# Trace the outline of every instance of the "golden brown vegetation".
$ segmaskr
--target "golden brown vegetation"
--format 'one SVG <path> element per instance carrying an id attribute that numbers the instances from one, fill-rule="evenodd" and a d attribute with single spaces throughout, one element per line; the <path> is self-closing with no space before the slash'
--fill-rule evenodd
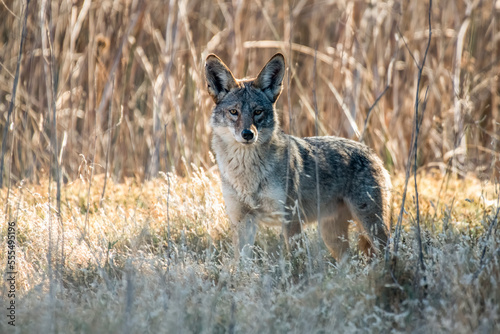
<path id="1" fill-rule="evenodd" d="M 60 221 L 54 207 L 50 207 L 46 182 L 36 185 L 26 185 L 11 190 L 7 206 L 17 223 L 17 329 L 22 333 L 80 332 L 89 333 L 118 332 L 146 333 L 199 332 L 260 332 L 264 333 L 291 332 L 299 333 L 328 331 L 355 332 L 421 331 L 426 332 L 494 332 L 499 330 L 500 233 L 497 228 L 499 187 L 473 179 L 442 178 L 438 174 L 421 180 L 419 184 L 421 203 L 426 275 L 418 271 L 415 232 L 412 227 L 415 204 L 408 200 L 397 265 L 388 267 L 382 258 L 368 263 L 354 252 L 351 260 L 335 264 L 313 229 L 307 229 L 304 248 L 298 251 L 307 264 L 297 275 L 283 250 L 284 244 L 276 230 L 263 228 L 258 234 L 255 260 L 243 267 L 234 262 L 226 217 L 217 174 L 188 167 L 191 177 L 183 178 L 170 174 L 142 184 L 130 178 L 119 184 L 109 181 L 107 195 L 101 200 L 104 178 L 101 174 L 94 179 L 88 212 L 86 191 L 89 180 L 85 178 L 69 183 L 64 189 Z M 404 178 L 395 179 L 395 204 L 400 202 Z M 10 328 L 5 321 L 0 321 L 0 331 L 5 332 Z M 4 227 L 0 247 L 7 249 Z M 6 252 L 0 252 L 0 262 L 6 264 Z M 5 199 L 7 189 L 3 189 L 0 194 Z M 436 188 L 442 190 L 439 198 Z"/>
<path id="2" fill-rule="evenodd" d="M 116 181 L 128 176 L 147 177 L 172 168 L 183 174 L 181 159 L 197 165 L 210 166 L 209 153 L 210 130 L 208 123 L 211 105 L 204 83 L 204 59 L 208 53 L 215 52 L 227 62 L 238 77 L 255 75 L 269 57 L 278 50 L 286 54 L 289 68 L 285 91 L 279 102 L 285 131 L 305 137 L 315 133 L 313 91 L 314 83 L 319 115 L 319 135 L 340 135 L 359 140 L 368 110 L 388 85 L 388 89 L 371 113 L 365 140 L 385 161 L 390 169 L 402 170 L 406 163 L 412 134 L 417 72 L 428 40 L 427 1 L 237 1 L 229 2 L 192 0 L 174 1 L 31 1 L 27 9 L 25 0 L 0 3 L 0 92 L 0 132 L 7 128 L 4 179 L 36 181 L 50 170 L 54 131 L 53 108 L 57 116 L 57 155 L 65 179 L 74 180 L 85 157 L 100 174 L 106 170 Z M 498 161 L 500 44 L 499 31 L 500 5 L 498 1 L 434 1 L 431 15 L 432 38 L 418 94 L 423 103 L 425 90 L 429 88 L 419 141 L 418 166 L 441 168 L 454 157 L 453 167 L 491 177 Z M 12 93 L 25 10 L 28 16 L 15 104 L 8 125 L 6 120 Z"/>

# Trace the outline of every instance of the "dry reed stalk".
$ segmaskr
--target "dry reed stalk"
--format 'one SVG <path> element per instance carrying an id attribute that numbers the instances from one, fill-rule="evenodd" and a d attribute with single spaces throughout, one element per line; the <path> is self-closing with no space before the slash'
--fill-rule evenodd
<path id="1" fill-rule="evenodd" d="M 19 48 L 16 69 L 14 77 L 11 100 L 9 104 L 9 107 L 7 115 L 7 119 L 5 123 L 2 135 L 2 140 L 0 162 L 0 188 L 3 187 L 4 161 L 4 156 L 6 152 L 6 145 L 8 141 L 8 130 L 11 125 L 10 120 L 16 99 L 16 95 L 18 86 L 19 74 L 20 67 L 23 54 L 23 47 L 26 39 L 28 11 L 29 5 L 30 0 L 27 0 L 26 7 L 24 10 L 24 19 L 22 25 L 22 31 L 19 46 Z"/>

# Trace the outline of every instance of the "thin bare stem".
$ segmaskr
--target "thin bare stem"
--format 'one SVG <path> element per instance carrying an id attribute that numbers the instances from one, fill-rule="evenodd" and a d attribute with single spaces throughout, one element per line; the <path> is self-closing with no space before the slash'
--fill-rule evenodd
<path id="1" fill-rule="evenodd" d="M 105 167 L 105 171 L 103 188 L 100 201 L 100 207 L 102 208 L 103 199 L 104 199 L 107 182 L 108 175 L 109 161 L 109 157 L 111 149 L 112 135 L 113 126 L 112 125 L 112 111 L 113 99 L 111 98 L 109 103 L 108 112 L 108 129 L 107 131 L 109 132 L 108 139 L 108 145 L 105 160 L 106 158 Z M 115 80 L 114 76 L 111 80 L 113 82 L 111 91 L 112 93 L 114 89 L 114 78 Z"/>
<path id="2" fill-rule="evenodd" d="M 416 211 L 417 239 L 419 250 L 419 263 L 421 271 L 425 271 L 425 265 L 423 259 L 423 253 L 420 226 L 420 212 L 418 195 L 417 178 L 416 174 L 417 168 L 418 138 L 421 120 L 423 119 L 423 113 L 419 120 L 419 92 L 422 73 L 430 46 L 432 34 L 431 27 L 431 20 L 432 0 L 430 0 L 429 3 L 428 15 L 429 27 L 429 35 L 427 44 L 423 59 L 420 65 L 417 62 L 418 71 L 416 92 L 415 109 L 415 114 L 414 118 L 415 126 L 412 136 L 412 141 L 413 145 L 408 158 L 408 164 L 406 170 L 404 191 L 402 201 L 395 232 L 394 249 L 396 255 L 398 251 L 399 241 L 402 225 L 402 216 L 403 216 L 407 187 L 409 179 L 410 170 L 412 155 L 414 159 L 414 184 L 416 195 Z M 428 88 L 427 88 L 424 101 L 426 101 L 427 97 Z M 405 40 L 405 44 L 413 58 L 415 60 L 408 47 Z"/>
<path id="3" fill-rule="evenodd" d="M 402 33 L 399 28 L 399 26 L 396 26 L 396 27 L 401 38 L 402 38 L 407 50 L 412 58 L 414 62 L 417 67 L 420 67 L 418 62 L 414 56 L 407 43 Z"/>
<path id="4" fill-rule="evenodd" d="M 55 286 L 53 268 L 53 264 L 52 243 L 53 241 L 52 232 L 52 174 L 53 173 L 49 172 L 48 199 L 48 242 L 47 261 L 48 265 L 49 287 L 49 295 L 52 307 L 50 313 L 51 327 L 52 331 L 54 330 L 53 325 L 53 320 L 55 311 L 53 308 L 55 304 Z M 40 16 L 40 28 L 42 44 L 42 54 L 44 55 L 48 47 L 47 45 L 49 42 L 47 41 L 50 31 L 47 26 L 47 6 L 51 5 L 45 0 L 41 3 Z M 44 63 L 44 68 L 47 103 L 49 111 L 49 119 L 50 117 L 50 109 L 54 105 L 50 103 L 54 96 L 49 90 L 54 88 L 50 79 L 52 75 L 48 60 L 44 58 L 43 65 Z M 52 164 L 55 159 L 57 164 L 57 150 L 55 153 L 50 155 L 50 171 L 52 168 Z M 52 138 L 52 145 L 51 149 L 54 150 L 54 143 Z"/>
<path id="5" fill-rule="evenodd" d="M 322 239 L 321 234 L 321 222 L 320 201 L 320 197 L 319 174 L 319 169 L 317 151 L 315 151 L 315 167 L 316 189 L 316 193 L 317 211 L 318 239 L 318 243 L 320 243 Z M 319 136 L 318 125 L 319 121 L 319 117 L 318 113 L 319 113 L 317 101 L 316 87 L 317 63 L 317 56 L 316 51 L 314 56 L 313 77 L 313 87 L 312 91 L 313 97 L 313 104 L 315 112 L 315 136 Z M 323 261 L 319 261 L 322 271 L 324 271 Z M 317 248 L 320 249 L 320 247 Z"/>
<path id="6" fill-rule="evenodd" d="M 293 122 L 292 113 L 291 92 L 291 88 L 290 83 L 291 83 L 292 49 L 291 44 L 292 46 L 292 9 L 289 2 L 288 4 L 289 14 L 289 31 L 288 52 L 288 56 L 287 87 L 286 86 L 287 92 L 288 118 L 289 120 L 289 135 L 293 135 L 292 134 L 292 120 Z M 290 143 L 291 137 L 289 136 L 287 138 L 287 147 L 286 154 L 287 162 L 286 169 L 285 188 L 285 192 L 286 196 L 285 205 L 289 205 L 292 206 L 295 200 L 289 196 L 290 172 Z M 282 221 L 282 231 L 287 230 L 285 225 L 289 223 L 284 218 Z M 284 241 L 288 243 L 288 240 Z M 292 219 L 292 217 L 289 218 Z"/>
<path id="7" fill-rule="evenodd" d="M 26 38 L 27 28 L 26 30 L 27 23 L 27 19 L 29 11 L 29 6 L 30 0 L 26 0 L 26 4 L 22 29 L 21 39 L 20 43 L 16 68 L 13 85 L 11 100 L 9 106 L 7 117 L 7 121 L 5 125 L 2 137 L 2 141 L 0 163 L 0 188 L 4 187 L 3 186 L 4 160 L 4 158 L 6 147 L 8 132 L 10 125 L 10 120 L 13 110 L 16 98 L 17 89 L 19 78 L 19 74 L 23 52 L 23 48 Z"/>
<path id="8" fill-rule="evenodd" d="M 372 111 L 379 101 L 385 94 L 389 88 L 391 86 L 388 83 L 382 92 L 376 99 L 372 105 L 369 109 L 366 116 L 364 124 L 363 131 L 361 134 L 359 141 L 363 143 L 365 138 L 365 134 L 367 129 L 369 119 Z"/>
<path id="9" fill-rule="evenodd" d="M 422 62 L 419 68 L 417 84 L 417 90 L 415 102 L 415 130 L 414 147 L 415 145 L 414 154 L 414 185 L 415 189 L 416 209 L 417 236 L 417 240 L 419 249 L 419 257 L 420 267 L 422 271 L 425 271 L 425 266 L 423 258 L 423 250 L 421 237 L 420 220 L 420 213 L 418 192 L 417 179 L 417 155 L 418 139 L 420 127 L 419 116 L 419 97 L 418 91 L 419 91 L 422 73 L 426 60 L 429 49 L 432 36 L 431 24 L 431 20 L 432 0 L 429 0 L 428 20 L 429 24 L 429 34 L 428 41 Z M 424 99 L 424 104 L 427 100 L 427 95 L 429 87 L 427 87 Z M 421 118 L 423 119 L 423 110 Z"/>

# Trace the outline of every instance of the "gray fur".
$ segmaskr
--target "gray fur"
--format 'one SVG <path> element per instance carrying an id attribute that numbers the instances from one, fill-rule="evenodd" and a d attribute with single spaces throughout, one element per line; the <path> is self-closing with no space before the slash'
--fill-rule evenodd
<path id="1" fill-rule="evenodd" d="M 279 127 L 278 116 L 274 105 L 281 91 L 285 68 L 284 55 L 276 54 L 254 80 L 236 80 L 230 71 L 217 56 L 211 55 L 207 58 L 206 71 L 208 90 L 215 103 L 211 118 L 213 133 L 212 144 L 220 170 L 223 194 L 228 215 L 232 224 L 236 256 L 241 252 L 247 257 L 253 244 L 258 223 L 284 226 L 285 241 L 290 245 L 290 238 L 301 231 L 300 219 L 309 224 L 318 220 L 318 200 L 320 209 L 320 229 L 323 240 L 334 257 L 340 259 L 348 250 L 347 235 L 349 220 L 356 219 L 360 230 L 366 234 L 361 236 L 360 247 L 368 254 L 387 244 L 390 193 L 391 185 L 390 178 L 381 161 L 367 146 L 351 140 L 332 136 L 299 138 L 285 134 Z M 241 136 L 244 129 L 254 134 L 252 140 L 246 140 Z M 317 195 L 316 159 L 319 179 L 319 199 Z M 297 202 L 300 211 L 293 210 Z"/>

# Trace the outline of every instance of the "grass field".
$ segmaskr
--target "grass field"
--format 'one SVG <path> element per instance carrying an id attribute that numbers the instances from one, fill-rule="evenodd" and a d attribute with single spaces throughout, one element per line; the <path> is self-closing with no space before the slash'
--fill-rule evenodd
<path id="1" fill-rule="evenodd" d="M 500 205 L 500 0 L 476 1 L 422 1 L 314 1 L 96 0 L 52 1 L 0 0 L 0 205 L 3 216 L 0 226 L 0 333 L 421 333 L 500 333 L 500 231 L 498 224 Z M 216 52 L 240 78 L 254 75 L 276 51 L 284 53 L 288 64 L 283 93 L 277 104 L 284 132 L 299 136 L 336 135 L 364 142 L 381 157 L 393 180 L 391 244 L 386 253 L 368 262 L 353 245 L 350 258 L 338 263 L 329 256 L 313 225 L 304 232 L 302 245 L 292 257 L 286 252 L 280 230 L 260 228 L 251 262 L 235 263 L 217 166 L 210 148 L 210 100 L 204 82 L 204 57 Z M 15 304 L 15 328 L 9 324 L 12 300 Z M 418 141 L 413 140 L 417 119 L 419 126 Z M 416 173 L 419 208 L 413 181 Z"/>
<path id="2" fill-rule="evenodd" d="M 499 83 L 500 61 L 499 29 L 500 5 L 499 1 L 434 1 L 429 22 L 428 1 L 315 1 L 311 0 L 255 1 L 158 0 L 136 1 L 123 0 L 31 1 L 0 1 L 0 130 L 2 134 L 3 183 L 26 181 L 33 182 L 49 177 L 48 172 L 58 168 L 62 181 L 78 179 L 80 167 L 88 161 L 98 174 L 105 173 L 118 182 L 129 176 L 144 179 L 157 176 L 158 171 L 175 171 L 184 176 L 184 161 L 205 167 L 210 165 L 210 127 L 208 123 L 212 104 L 204 80 L 204 59 L 210 52 L 219 55 L 238 78 L 255 75 L 275 52 L 284 52 L 288 67 L 283 94 L 277 103 L 284 131 L 298 136 L 337 135 L 365 142 L 376 151 L 391 171 L 400 171 L 407 167 L 415 115 L 415 97 L 420 98 L 420 125 L 417 167 L 445 169 L 450 160 L 456 172 L 473 172 L 482 178 L 498 175 L 499 157 L 500 87 Z M 432 33 L 427 55 L 422 66 L 429 39 L 429 27 Z M 420 66 L 422 79 L 417 87 Z M 21 48 L 23 30 L 26 36 Z"/>
<path id="3" fill-rule="evenodd" d="M 181 178 L 171 174 L 143 183 L 130 179 L 120 184 L 109 182 L 102 202 L 103 175 L 95 177 L 90 194 L 90 206 L 87 211 L 88 178 L 77 180 L 64 187 L 60 218 L 49 204 L 47 182 L 37 186 L 25 185 L 11 190 L 8 206 L 17 225 L 16 330 L 21 333 L 122 333 L 205 333 L 220 332 L 285 333 L 360 332 L 495 333 L 500 329 L 500 233 L 498 229 L 499 186 L 480 182 L 476 178 L 460 179 L 428 175 L 419 180 L 424 263 L 425 271 L 419 268 L 412 199 L 407 202 L 398 254 L 386 262 L 382 256 L 368 263 L 352 247 L 353 257 L 348 261 L 337 263 L 328 256 L 313 227 L 307 229 L 305 247 L 295 254 L 307 264 L 295 272 L 285 252 L 279 231 L 263 228 L 258 233 L 255 260 L 243 266 L 233 260 L 228 224 L 221 195 L 218 176 L 212 172 L 189 167 L 189 177 Z M 404 177 L 395 177 L 394 204 L 400 203 Z M 10 332 L 6 321 L 2 318 L 0 332 Z M 7 249 L 4 227 L 1 248 Z M 1 252 L 0 260 L 6 264 L 6 252 Z"/>

